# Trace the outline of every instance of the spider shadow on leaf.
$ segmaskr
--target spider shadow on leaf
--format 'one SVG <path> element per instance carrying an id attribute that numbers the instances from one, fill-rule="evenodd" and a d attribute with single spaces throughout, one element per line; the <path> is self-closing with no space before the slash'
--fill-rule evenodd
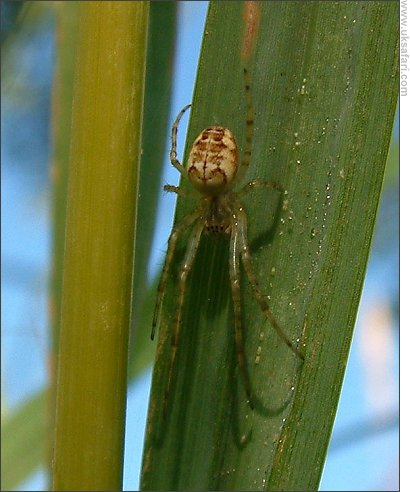
<path id="1" fill-rule="evenodd" d="M 270 199 L 264 202 L 270 204 L 265 207 L 266 216 L 265 214 L 263 225 L 262 224 L 257 228 L 261 231 L 256 235 L 252 233 L 253 239 L 250 239 L 250 249 L 252 253 L 268 245 L 272 245 L 277 231 L 281 215 L 281 211 L 283 207 L 284 198 L 284 194 L 272 191 L 273 190 L 261 190 L 255 189 L 252 193 L 252 199 L 255 194 L 260 194 L 265 196 Z M 251 208 L 250 204 L 251 194 L 243 199 L 244 207 L 248 214 Z M 256 225 L 254 220 L 250 226 L 251 233 Z M 270 225 L 267 228 L 263 227 L 266 223 Z"/>
<path id="2" fill-rule="evenodd" d="M 222 238 L 215 240 L 204 233 L 199 246 L 198 253 L 189 276 L 185 303 L 182 315 L 181 334 L 178 350 L 169 385 L 165 413 L 162 425 L 163 429 L 159 435 L 162 441 L 169 420 L 174 418 L 174 413 L 178 414 L 178 427 L 185 426 L 192 395 L 195 390 L 193 383 L 201 371 L 198 367 L 198 361 L 209 350 L 206 359 L 208 363 L 212 364 L 212 354 L 216 351 L 210 347 L 213 343 L 214 331 L 218 325 L 219 319 L 224 316 L 224 311 L 229 309 L 229 297 L 228 264 L 229 242 Z M 184 240 L 176 250 L 170 273 L 171 280 L 167 287 L 167 291 L 162 312 L 159 332 L 163 351 L 162 355 L 163 360 L 167 359 L 172 344 L 173 326 L 175 322 L 175 304 L 177 300 L 176 288 L 179 268 L 185 253 Z M 158 377 L 158 383 L 161 389 L 160 394 L 165 393 L 171 367 L 164 365 Z M 206 385 L 202 381 L 200 385 L 201 391 L 206 391 Z M 161 411 L 160 405 L 157 411 Z"/>

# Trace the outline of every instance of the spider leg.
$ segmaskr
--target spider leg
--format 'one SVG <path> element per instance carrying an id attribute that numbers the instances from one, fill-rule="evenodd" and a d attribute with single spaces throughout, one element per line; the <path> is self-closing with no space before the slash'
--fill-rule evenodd
<path id="1" fill-rule="evenodd" d="M 171 134 L 171 140 L 172 144 L 170 154 L 170 159 L 172 164 L 184 177 L 188 177 L 186 169 L 182 166 L 177 157 L 177 138 L 178 126 L 181 119 L 183 115 L 187 110 L 187 109 L 191 107 L 191 104 L 188 104 L 181 110 L 176 119 L 172 127 Z"/>
<path id="2" fill-rule="evenodd" d="M 201 211 L 197 210 L 187 216 L 178 224 L 174 226 L 168 241 L 168 247 L 162 272 L 157 291 L 157 296 L 154 311 L 153 321 L 151 335 L 151 339 L 153 340 L 155 335 L 155 331 L 159 316 L 159 314 L 163 299 L 168 278 L 170 266 L 175 250 L 178 238 L 181 232 L 182 232 L 194 222 L 201 215 Z"/>
<path id="3" fill-rule="evenodd" d="M 256 179 L 258 180 L 253 180 L 244 185 L 237 193 L 236 191 L 236 196 L 239 198 L 251 191 L 255 188 L 262 187 L 269 187 L 275 190 L 282 192 L 284 191 L 283 187 L 280 184 L 273 181 L 267 180 L 262 180 Z"/>
<path id="4" fill-rule="evenodd" d="M 279 336 L 290 349 L 302 360 L 304 360 L 304 356 L 292 343 L 277 323 L 260 289 L 257 278 L 253 269 L 252 262 L 247 237 L 247 221 L 245 212 L 242 208 L 238 208 L 237 212 L 239 245 L 241 253 L 242 262 L 253 292 L 254 297 L 258 303 L 263 313 L 275 330 Z"/>
<path id="5" fill-rule="evenodd" d="M 233 223 L 232 228 L 230 244 L 229 277 L 230 276 L 232 298 L 233 302 L 236 352 L 238 364 L 244 388 L 250 406 L 253 410 L 253 404 L 251 394 L 251 388 L 250 379 L 248 371 L 245 353 L 242 327 L 241 310 L 240 285 L 240 248 L 239 244 L 238 230 L 235 223 Z"/>
<path id="6" fill-rule="evenodd" d="M 254 111 L 252 95 L 250 81 L 250 77 L 248 69 L 244 66 L 243 70 L 245 90 L 246 108 L 246 136 L 245 145 L 243 153 L 243 157 L 236 178 L 236 182 L 240 183 L 244 177 L 250 164 L 251 159 L 252 147 L 254 131 Z"/>
<path id="7" fill-rule="evenodd" d="M 167 385 L 165 393 L 163 414 L 165 415 L 168 404 L 169 394 L 172 381 L 175 362 L 178 347 L 180 339 L 182 315 L 185 297 L 187 279 L 192 267 L 199 245 L 202 232 L 204 227 L 204 221 L 200 221 L 196 223 L 189 241 L 183 262 L 179 278 L 178 299 L 176 316 L 175 327 L 171 342 L 171 352 L 169 370 Z"/>
<path id="8" fill-rule="evenodd" d="M 176 193 L 177 195 L 185 198 L 186 197 L 197 198 L 198 194 L 191 192 L 188 190 L 182 189 L 181 187 L 177 186 L 169 185 L 165 185 L 163 189 L 167 192 Z"/>

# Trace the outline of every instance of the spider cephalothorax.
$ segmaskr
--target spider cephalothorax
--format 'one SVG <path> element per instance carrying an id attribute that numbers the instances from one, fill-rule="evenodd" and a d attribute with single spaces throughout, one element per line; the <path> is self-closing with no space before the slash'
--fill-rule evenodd
<path id="1" fill-rule="evenodd" d="M 203 130 L 193 143 L 186 168 L 177 160 L 177 133 L 179 121 L 190 105 L 185 106 L 178 115 L 172 127 L 172 146 L 170 154 L 171 163 L 192 185 L 196 191 L 199 203 L 197 208 L 174 227 L 169 238 L 165 262 L 159 285 L 153 320 L 152 339 L 154 336 L 171 264 L 178 239 L 182 231 L 191 226 L 192 230 L 180 271 L 178 289 L 178 300 L 174 330 L 171 342 L 171 359 L 164 403 L 166 408 L 180 335 L 182 315 L 187 281 L 204 229 L 211 234 L 228 236 L 230 240 L 229 272 L 234 312 L 235 343 L 238 363 L 244 387 L 250 406 L 253 407 L 250 381 L 244 348 L 242 328 L 240 285 L 240 259 L 250 283 L 254 296 L 264 314 L 280 337 L 297 356 L 303 359 L 301 354 L 278 325 L 260 289 L 254 272 L 248 243 L 247 224 L 247 217 L 240 200 L 243 195 L 256 187 L 265 186 L 282 192 L 282 187 L 273 181 L 254 180 L 243 185 L 243 179 L 250 164 L 254 125 L 253 110 L 248 71 L 244 69 L 246 103 L 247 108 L 246 123 L 246 140 L 242 159 L 239 166 L 239 154 L 235 138 L 230 130 L 221 126 L 212 126 Z M 179 187 L 167 185 L 163 188 L 184 197 L 187 193 Z"/>
<path id="2" fill-rule="evenodd" d="M 205 228 L 210 234 L 223 235 L 229 235 L 231 231 L 231 212 L 229 207 L 226 202 L 228 201 L 226 195 L 221 196 L 205 197 L 202 204 L 204 210 Z"/>

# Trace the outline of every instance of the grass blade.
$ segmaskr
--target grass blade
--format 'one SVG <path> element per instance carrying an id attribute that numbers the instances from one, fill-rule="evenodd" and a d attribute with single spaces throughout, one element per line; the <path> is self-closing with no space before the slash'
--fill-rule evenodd
<path id="1" fill-rule="evenodd" d="M 138 369 L 152 361 L 153 357 L 154 347 L 149 337 L 150 327 L 142 322 L 141 318 L 144 300 L 147 294 L 147 272 L 150 249 L 153 236 L 160 186 L 164 154 L 169 142 L 168 124 L 172 78 L 172 64 L 175 46 L 176 22 L 176 3 L 157 1 L 150 5 L 146 83 L 144 105 L 144 120 L 142 140 L 143 153 L 141 157 L 140 182 L 138 204 L 136 251 L 134 267 L 133 308 L 133 323 L 130 344 L 130 372 L 135 375 Z"/>
<path id="2" fill-rule="evenodd" d="M 16 410 L 13 410 L 13 413 L 2 418 L 2 443 L 1 464 L 2 468 L 1 481 L 1 490 L 14 490 L 21 481 L 35 470 L 36 465 L 40 463 L 44 458 L 44 444 L 47 424 L 46 417 L 46 399 L 43 391 L 30 398 Z"/>

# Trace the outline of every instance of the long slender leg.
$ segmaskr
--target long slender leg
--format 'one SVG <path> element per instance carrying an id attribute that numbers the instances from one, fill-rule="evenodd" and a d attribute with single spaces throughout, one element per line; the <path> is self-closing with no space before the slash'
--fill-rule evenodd
<path id="1" fill-rule="evenodd" d="M 182 166 L 177 157 L 177 138 L 178 126 L 181 119 L 183 115 L 187 110 L 187 109 L 191 107 L 191 104 L 188 104 L 181 110 L 176 119 L 172 127 L 171 134 L 171 140 L 172 144 L 170 154 L 170 159 L 173 166 L 185 177 L 187 177 L 187 173 L 186 169 Z"/>
<path id="2" fill-rule="evenodd" d="M 239 261 L 240 257 L 240 252 L 238 234 L 238 230 L 235 224 L 233 224 L 231 233 L 230 248 L 229 275 L 230 277 L 234 314 L 235 339 L 237 359 L 240 373 L 245 391 L 250 407 L 253 408 L 250 379 L 248 371 L 244 347 L 244 343 L 242 327 L 240 289 L 240 265 Z"/>
<path id="3" fill-rule="evenodd" d="M 180 339 L 182 315 L 185 297 L 187 279 L 192 267 L 199 245 L 201 236 L 204 226 L 204 222 L 198 221 L 195 226 L 188 244 L 186 253 L 183 262 L 179 279 L 178 296 L 176 318 L 174 331 L 171 342 L 171 351 L 170 362 L 167 385 L 165 393 L 163 414 L 165 415 L 168 404 L 169 395 L 173 374 L 177 351 Z"/>
<path id="4" fill-rule="evenodd" d="M 236 191 L 236 196 L 239 198 L 256 188 L 261 187 L 269 187 L 275 190 L 282 192 L 284 191 L 282 186 L 280 184 L 270 180 L 262 180 L 256 179 L 258 180 L 253 180 L 249 182 L 245 185 L 237 192 Z"/>
<path id="5" fill-rule="evenodd" d="M 280 327 L 276 321 L 260 289 L 257 278 L 254 272 L 247 239 L 247 222 L 245 213 L 240 207 L 237 211 L 238 223 L 238 229 L 239 245 L 241 252 L 241 256 L 244 268 L 249 280 L 255 298 L 264 314 L 285 344 L 302 360 L 304 360 L 304 356 L 300 352 L 292 343 Z"/>
<path id="6" fill-rule="evenodd" d="M 237 184 L 241 182 L 245 175 L 249 166 L 251 159 L 252 147 L 254 131 L 254 112 L 252 95 L 250 81 L 250 77 L 248 69 L 245 67 L 243 68 L 244 80 L 245 91 L 246 107 L 246 137 L 244 150 L 242 159 L 240 167 L 237 174 L 236 180 Z"/>
<path id="7" fill-rule="evenodd" d="M 191 225 L 201 214 L 200 209 L 186 216 L 179 224 L 174 226 L 168 241 L 168 247 L 163 269 L 157 290 L 157 296 L 154 311 L 153 321 L 151 335 L 151 339 L 154 340 L 156 326 L 158 321 L 159 314 L 165 292 L 165 288 L 168 278 L 170 265 L 174 254 L 178 238 L 181 232 Z"/>

